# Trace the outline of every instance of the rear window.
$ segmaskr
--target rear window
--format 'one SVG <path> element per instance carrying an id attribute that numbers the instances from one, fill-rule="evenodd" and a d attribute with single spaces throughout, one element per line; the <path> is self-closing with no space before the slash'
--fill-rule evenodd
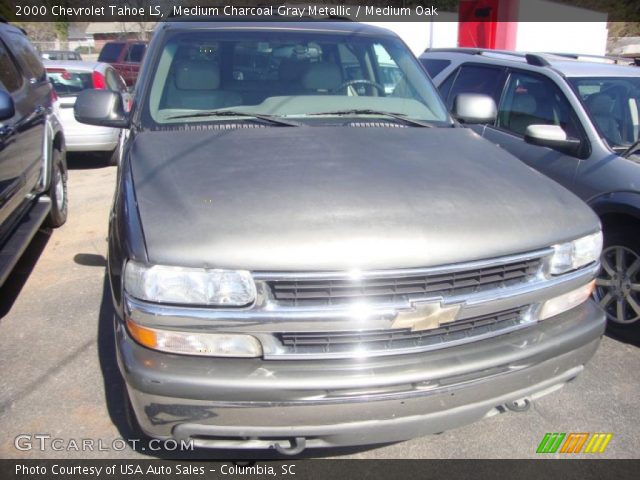
<path id="1" fill-rule="evenodd" d="M 131 45 L 127 54 L 127 61 L 132 62 L 136 62 L 140 63 L 143 58 L 145 50 L 145 44 L 134 44 Z"/>
<path id="2" fill-rule="evenodd" d="M 121 52 L 125 45 L 124 43 L 106 43 L 103 47 L 98 58 L 98 62 L 116 62 L 119 57 Z"/>
<path id="3" fill-rule="evenodd" d="M 62 97 L 76 95 L 80 92 L 86 89 L 92 89 L 93 85 L 92 72 L 82 72 L 57 69 L 48 69 L 47 72 L 49 78 L 57 94 Z"/>
<path id="4" fill-rule="evenodd" d="M 41 57 L 45 59 L 52 60 L 80 60 L 79 54 L 72 52 L 62 52 L 50 51 L 48 52 L 42 52 Z"/>
<path id="5" fill-rule="evenodd" d="M 427 59 L 421 58 L 420 61 L 423 65 L 427 71 L 430 77 L 433 78 L 451 64 L 451 61 L 444 59 Z"/>

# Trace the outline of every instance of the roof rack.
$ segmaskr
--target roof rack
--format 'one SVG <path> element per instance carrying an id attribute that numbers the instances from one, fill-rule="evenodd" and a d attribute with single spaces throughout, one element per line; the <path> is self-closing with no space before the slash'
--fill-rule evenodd
<path id="1" fill-rule="evenodd" d="M 542 56 L 538 54 L 526 53 L 525 58 L 528 64 L 536 66 L 546 67 L 550 66 L 550 63 Z"/>
<path id="2" fill-rule="evenodd" d="M 518 52 L 507 50 L 498 50 L 483 48 L 472 48 L 464 47 L 462 48 L 443 48 L 427 49 L 426 51 L 431 52 L 460 53 L 474 55 L 483 55 L 490 54 L 516 57 L 524 60 L 531 65 L 545 67 L 550 66 L 550 63 L 546 60 L 542 54 L 526 53 Z"/>
<path id="3" fill-rule="evenodd" d="M 587 61 L 605 63 L 611 64 L 630 65 L 634 64 L 633 58 L 629 58 L 610 56 L 605 56 L 585 54 L 559 53 L 551 53 L 552 55 L 560 57 L 568 58 L 579 61 Z"/>

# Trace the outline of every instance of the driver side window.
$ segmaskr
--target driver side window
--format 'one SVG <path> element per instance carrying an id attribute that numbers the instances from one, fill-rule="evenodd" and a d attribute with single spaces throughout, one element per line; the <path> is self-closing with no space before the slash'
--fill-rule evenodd
<path id="1" fill-rule="evenodd" d="M 549 78 L 523 72 L 512 72 L 508 80 L 505 92 L 498 112 L 497 127 L 523 137 L 528 125 L 556 125 L 561 127 L 566 133 L 568 137 L 577 138 L 581 137 L 576 117 L 570 104 L 558 87 Z"/>

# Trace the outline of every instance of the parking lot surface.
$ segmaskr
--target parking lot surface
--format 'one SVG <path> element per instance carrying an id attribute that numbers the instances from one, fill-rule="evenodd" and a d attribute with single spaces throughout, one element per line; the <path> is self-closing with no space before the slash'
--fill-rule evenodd
<path id="1" fill-rule="evenodd" d="M 40 231 L 0 292 L 0 428 L 4 434 L 0 446 L 0 458 L 223 458 L 222 453 L 211 451 L 178 454 L 166 451 L 151 451 L 142 444 L 124 446 L 117 439 L 131 437 L 122 404 L 123 386 L 115 361 L 111 323 L 112 315 L 110 294 L 105 276 L 107 223 L 117 171 L 115 167 L 105 167 L 99 158 L 86 156 L 70 159 L 69 184 L 70 211 L 67 224 L 56 231 Z M 501 414 L 453 431 L 396 444 L 326 452 L 309 450 L 304 456 L 338 456 L 352 458 L 535 458 L 537 447 L 546 432 L 606 432 L 614 435 L 602 458 L 640 458 L 640 407 L 640 343 L 637 328 L 635 333 L 616 332 L 605 337 L 597 354 L 580 377 L 559 391 L 537 401 L 528 412 Z M 93 440 L 93 450 L 77 451 L 74 445 L 84 439 Z M 30 435 L 32 448 L 21 442 L 22 451 L 14 446 L 18 435 Z M 34 435 L 50 436 L 43 451 Z M 223 454 L 228 458 L 252 455 L 236 453 Z M 59 439 L 52 449 L 52 439 Z"/>

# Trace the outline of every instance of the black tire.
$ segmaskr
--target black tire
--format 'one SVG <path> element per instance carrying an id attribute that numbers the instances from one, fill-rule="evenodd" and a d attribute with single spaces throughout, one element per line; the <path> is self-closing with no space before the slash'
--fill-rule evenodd
<path id="1" fill-rule="evenodd" d="M 52 174 L 49 189 L 47 194 L 51 200 L 51 209 L 45 222 L 45 225 L 52 228 L 56 228 L 61 226 L 67 221 L 68 207 L 67 184 L 67 172 L 65 159 L 60 151 L 52 149 Z"/>
<path id="2" fill-rule="evenodd" d="M 138 421 L 126 387 L 123 384 L 123 397 L 124 417 L 128 431 L 127 434 L 127 439 L 129 440 L 133 439 L 138 441 L 135 445 L 137 450 L 145 450 L 149 442 L 152 438 L 143 431 Z"/>
<path id="3" fill-rule="evenodd" d="M 640 241 L 637 236 L 636 228 L 630 227 L 619 227 L 605 232 L 604 238 L 603 253 L 601 259 L 602 267 L 597 279 L 594 298 L 605 310 L 609 324 L 617 329 L 636 328 L 640 325 L 640 274 Z"/>

